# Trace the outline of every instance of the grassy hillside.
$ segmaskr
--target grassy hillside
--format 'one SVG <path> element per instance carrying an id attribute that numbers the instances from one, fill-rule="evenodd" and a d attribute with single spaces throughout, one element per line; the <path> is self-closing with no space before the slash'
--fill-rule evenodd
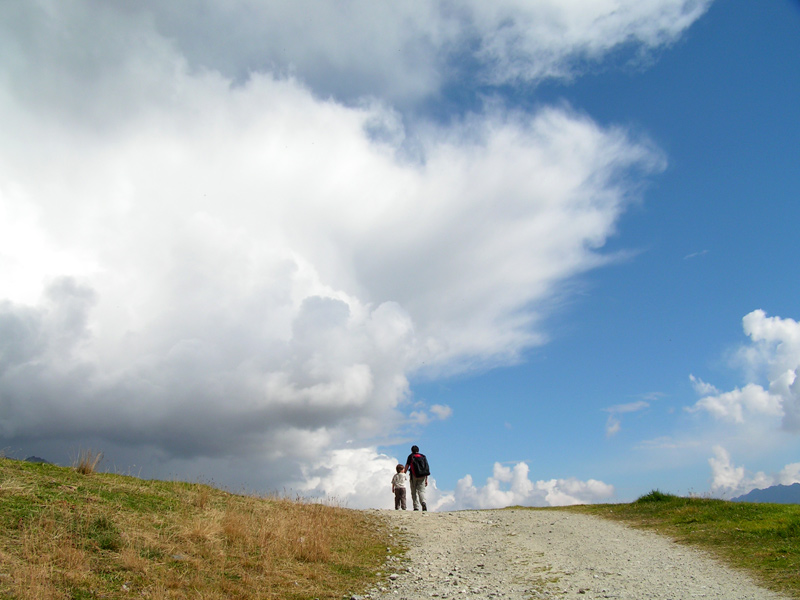
<path id="1" fill-rule="evenodd" d="M 140 480 L 132 477 L 92 472 L 90 461 L 83 470 L 30 463 L 0 458 L 0 598 L 25 600 L 113 598 L 295 599 L 338 598 L 369 586 L 387 556 L 388 533 L 382 523 L 365 512 L 294 501 L 231 494 L 200 484 Z"/>
<path id="2" fill-rule="evenodd" d="M 629 504 L 613 505 L 593 505 L 568 508 L 621 521 L 637 527 L 656 531 L 683 543 L 704 549 L 730 565 L 748 571 L 765 586 L 800 599 L 800 504 L 762 504 L 730 502 L 719 500 L 680 497 L 654 491 Z"/>
<path id="3" fill-rule="evenodd" d="M 369 513 L 276 498 L 261 498 L 227 493 L 206 485 L 175 482 L 146 481 L 131 477 L 93 472 L 91 457 L 76 469 L 0 458 L 0 599 L 26 600 L 116 598 L 181 599 L 339 599 L 372 586 L 389 553 L 402 552 L 384 523 Z M 754 504 L 672 496 L 655 491 L 630 504 L 581 506 L 565 508 L 626 522 L 708 550 L 728 564 L 747 570 L 769 587 L 800 599 L 800 505 Z"/>

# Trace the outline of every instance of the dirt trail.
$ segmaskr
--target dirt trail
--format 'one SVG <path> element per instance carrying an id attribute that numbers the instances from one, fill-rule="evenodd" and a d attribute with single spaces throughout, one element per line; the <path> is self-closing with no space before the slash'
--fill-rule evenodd
<path id="1" fill-rule="evenodd" d="M 462 600 L 466 599 L 593 598 L 681 600 L 699 598 L 726 600 L 780 600 L 788 598 L 760 587 L 744 574 L 723 566 L 703 553 L 677 544 L 655 533 L 636 530 L 621 524 L 585 515 L 555 511 L 495 510 L 445 513 L 423 513 L 408 511 L 378 511 L 406 535 L 411 548 L 406 560 L 391 559 L 380 588 L 358 598 L 408 600 L 431 598 Z"/>

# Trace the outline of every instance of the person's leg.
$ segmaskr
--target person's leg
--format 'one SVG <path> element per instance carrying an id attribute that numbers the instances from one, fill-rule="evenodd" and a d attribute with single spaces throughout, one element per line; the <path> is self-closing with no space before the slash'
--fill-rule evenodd
<path id="1" fill-rule="evenodd" d="M 413 510 L 417 511 L 420 509 L 418 497 L 418 483 L 423 480 L 412 477 L 410 478 L 411 498 L 412 496 Z"/>

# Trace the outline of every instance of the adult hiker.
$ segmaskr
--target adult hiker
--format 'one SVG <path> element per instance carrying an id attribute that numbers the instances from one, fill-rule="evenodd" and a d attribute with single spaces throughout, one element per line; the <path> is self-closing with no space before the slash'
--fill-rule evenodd
<path id="1" fill-rule="evenodd" d="M 414 445 L 411 448 L 411 453 L 408 457 L 405 467 L 405 472 L 410 473 L 410 483 L 411 495 L 413 503 L 413 510 L 418 511 L 418 510 L 427 511 L 427 506 L 425 500 L 425 491 L 430 473 L 428 462 L 424 454 L 420 454 L 418 446 Z"/>

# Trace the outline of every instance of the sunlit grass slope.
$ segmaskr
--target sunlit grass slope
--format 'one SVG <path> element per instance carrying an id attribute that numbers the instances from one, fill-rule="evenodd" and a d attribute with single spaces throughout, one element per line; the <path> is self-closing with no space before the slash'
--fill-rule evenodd
<path id="1" fill-rule="evenodd" d="M 337 598 L 369 586 L 387 555 L 387 540 L 391 540 L 381 521 L 366 512 L 276 498 L 260 498 L 223 492 L 207 485 L 176 482 L 147 481 L 132 477 L 92 472 L 83 475 L 76 469 L 0 458 L 0 598 L 26 600 L 112 598 L 296 599 Z"/>
<path id="2" fill-rule="evenodd" d="M 629 504 L 611 505 L 591 505 L 569 508 L 625 522 L 640 528 L 655 530 L 680 542 L 702 548 L 731 566 L 746 570 L 767 587 L 800 599 L 800 505 L 744 503 L 710 499 L 681 497 L 654 491 Z"/>

